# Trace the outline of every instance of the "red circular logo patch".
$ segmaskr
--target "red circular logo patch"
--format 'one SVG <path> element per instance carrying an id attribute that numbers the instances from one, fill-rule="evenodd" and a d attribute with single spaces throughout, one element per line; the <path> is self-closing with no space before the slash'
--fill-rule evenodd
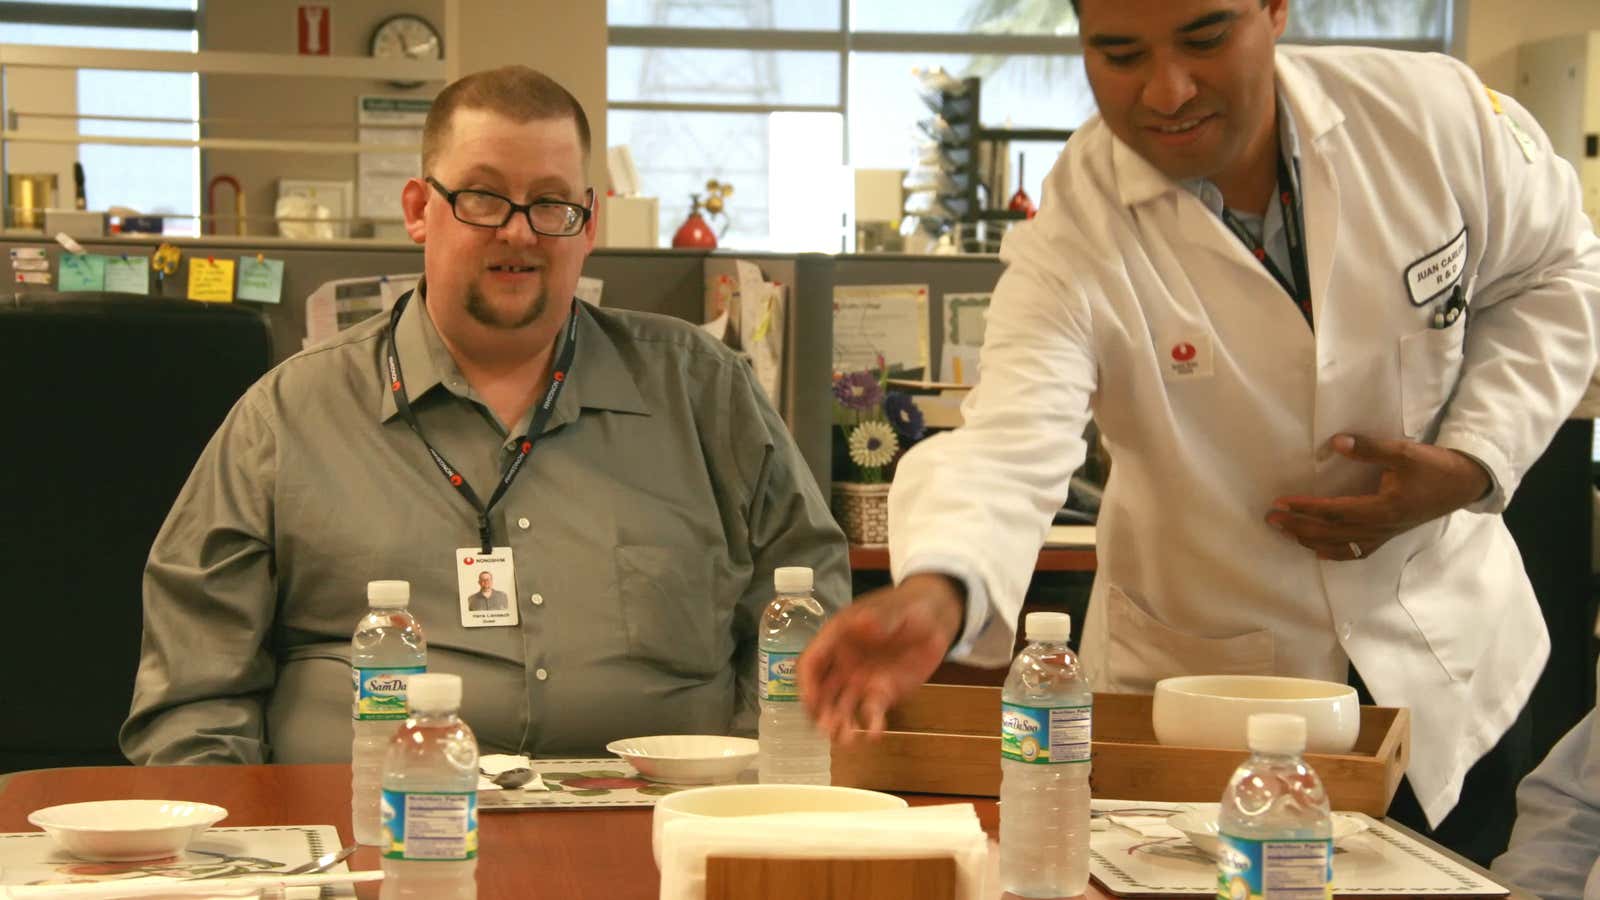
<path id="1" fill-rule="evenodd" d="M 1180 342 L 1172 348 L 1171 355 L 1174 360 L 1180 362 L 1186 362 L 1194 359 L 1197 354 L 1196 348 L 1191 344 L 1187 342 Z"/>
<path id="2" fill-rule="evenodd" d="M 469 566 L 474 564 L 474 558 L 469 556 L 463 559 L 464 565 L 469 565 Z"/>
<path id="3" fill-rule="evenodd" d="M 556 382 L 560 382 L 564 381 L 564 372 L 560 371 L 554 372 L 553 378 Z"/>
<path id="4" fill-rule="evenodd" d="M 459 486 L 462 484 L 462 480 L 461 475 L 457 474 L 450 476 L 450 483 L 454 486 Z"/>
<path id="5" fill-rule="evenodd" d="M 531 442 L 524 441 L 521 446 L 521 451 L 524 455 L 531 451 Z"/>

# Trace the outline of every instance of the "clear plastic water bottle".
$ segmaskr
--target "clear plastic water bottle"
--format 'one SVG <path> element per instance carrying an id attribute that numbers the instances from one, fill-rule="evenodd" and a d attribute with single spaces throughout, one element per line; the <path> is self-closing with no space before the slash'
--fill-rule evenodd
<path id="1" fill-rule="evenodd" d="M 809 719 L 801 703 L 796 676 L 797 658 L 820 629 L 826 612 L 812 595 L 813 573 L 809 567 L 780 567 L 775 570 L 774 579 L 777 596 L 766 608 L 761 624 L 757 672 L 760 702 L 758 775 L 761 783 L 831 784 L 830 744 Z"/>
<path id="2" fill-rule="evenodd" d="M 408 679 L 426 669 L 426 645 L 422 630 L 408 610 L 410 589 L 407 581 L 373 581 L 368 583 L 368 611 L 353 632 L 351 659 L 353 682 L 352 805 L 352 830 L 358 843 L 377 846 L 381 843 L 379 800 L 384 759 L 389 741 L 406 715 L 406 692 Z"/>
<path id="3" fill-rule="evenodd" d="M 1252 755 L 1235 771 L 1223 795 L 1219 815 L 1218 897 L 1227 900 L 1329 900 L 1332 895 L 1332 833 L 1330 809 L 1323 784 L 1301 757 L 1306 743 L 1306 723 L 1301 716 L 1278 714 L 1254 714 L 1247 723 L 1247 739 Z"/>
<path id="4" fill-rule="evenodd" d="M 393 735 L 385 759 L 382 784 L 382 867 L 386 874 L 380 895 L 383 900 L 476 900 L 475 876 L 478 845 L 477 791 L 479 751 L 473 732 L 458 716 L 463 685 L 459 675 L 422 674 L 411 677 L 407 695 L 412 714 Z"/>
<path id="5" fill-rule="evenodd" d="M 1071 617 L 1066 613 L 1038 612 L 1025 616 L 1026 643 L 1011 666 L 1002 691 L 1002 779 L 1000 793 L 1000 875 L 1003 890 L 1022 897 L 1067 897 L 1082 894 L 1088 882 L 1089 856 L 1092 693 L 1068 644 Z"/>

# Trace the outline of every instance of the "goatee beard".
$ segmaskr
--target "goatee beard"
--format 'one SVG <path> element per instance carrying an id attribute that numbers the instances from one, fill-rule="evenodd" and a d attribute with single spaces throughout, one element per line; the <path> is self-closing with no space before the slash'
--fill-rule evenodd
<path id="1" fill-rule="evenodd" d="M 546 310 L 548 298 L 542 291 L 522 315 L 514 319 L 507 319 L 497 315 L 495 310 L 481 293 L 474 288 L 468 288 L 466 310 L 470 317 L 486 327 L 503 330 L 516 330 L 527 326 L 540 319 Z"/>

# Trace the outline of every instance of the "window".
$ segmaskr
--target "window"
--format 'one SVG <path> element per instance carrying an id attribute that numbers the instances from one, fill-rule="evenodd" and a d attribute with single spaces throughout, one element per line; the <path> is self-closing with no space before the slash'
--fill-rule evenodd
<path id="1" fill-rule="evenodd" d="M 193 140 L 198 138 L 198 75 L 186 73 L 78 69 L 71 81 L 58 90 L 6 92 L 20 131 L 39 130 L 60 116 L 75 116 L 77 134 Z M 48 145 L 18 141 L 7 164 L 14 169 L 17 153 L 26 152 L 24 159 L 43 159 L 42 153 L 74 158 L 85 168 L 86 206 L 100 211 L 119 205 L 146 213 L 190 217 L 199 215 L 199 151 L 188 147 L 144 147 L 106 144 Z M 0 22 L 0 43 L 89 48 L 196 51 L 199 36 L 194 23 L 195 0 L 122 0 L 115 9 L 83 0 L 54 0 L 61 8 L 59 21 Z M 199 234 L 198 218 L 176 218 L 166 222 L 169 233 Z M 108 24 L 78 24 L 87 18 Z"/>
<path id="2" fill-rule="evenodd" d="M 844 128 L 817 128 L 800 135 L 818 165 L 813 182 L 832 185 L 840 152 L 849 167 L 905 169 L 914 162 L 921 137 L 915 123 L 929 116 L 910 73 L 913 67 L 941 66 L 956 77 L 981 76 L 980 115 L 985 127 L 1074 129 L 1095 111 L 1082 66 L 1075 18 L 1063 0 L 607 0 L 611 34 L 608 58 L 608 139 L 631 147 L 644 193 L 660 197 L 662 243 L 667 243 L 688 212 L 690 197 L 712 179 L 735 184 L 723 246 L 787 251 L 785 230 L 770 223 L 772 158 L 794 163 L 796 131 L 774 127 L 767 119 L 778 113 L 826 113 L 838 116 Z M 1378 43 L 1402 48 L 1444 50 L 1449 43 L 1451 0 L 1297 0 L 1290 15 L 1289 40 Z M 1014 143 L 1008 149 L 1013 171 L 1019 157 L 1026 161 L 1024 188 L 1034 197 L 1061 147 L 1055 142 Z M 775 130 L 788 135 L 780 149 L 770 145 Z"/>

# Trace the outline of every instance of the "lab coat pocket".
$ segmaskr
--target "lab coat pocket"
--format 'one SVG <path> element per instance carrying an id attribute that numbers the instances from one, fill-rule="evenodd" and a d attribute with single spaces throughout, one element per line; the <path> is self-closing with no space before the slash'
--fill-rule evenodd
<path id="1" fill-rule="evenodd" d="M 1106 595 L 1108 606 L 1108 667 L 1114 691 L 1151 693 L 1157 681 L 1167 677 L 1197 674 L 1270 674 L 1274 672 L 1275 652 L 1273 635 L 1266 629 L 1218 638 L 1196 636 L 1178 630 L 1158 620 L 1118 586 L 1110 585 Z"/>
<path id="2" fill-rule="evenodd" d="M 1413 440 L 1421 439 L 1451 396 L 1461 367 L 1465 326 L 1462 320 L 1446 328 L 1428 328 L 1401 338 L 1399 348 L 1402 424 L 1406 437 Z"/>
<path id="3" fill-rule="evenodd" d="M 1459 511 L 1439 521 L 1439 535 L 1406 560 L 1401 572 L 1397 590 L 1399 601 L 1442 668 L 1453 681 L 1468 681 L 1500 629 L 1509 592 L 1502 590 L 1482 590 L 1484 569 L 1522 566 L 1514 541 L 1483 540 L 1478 527 L 1496 520 Z"/>
<path id="4" fill-rule="evenodd" d="M 718 597 L 716 593 L 710 560 L 705 555 L 687 555 L 681 550 L 655 546 L 623 545 L 615 548 L 617 586 L 629 655 L 657 664 L 671 672 L 705 679 L 724 669 L 731 654 L 731 636 L 716 634 Z"/>

